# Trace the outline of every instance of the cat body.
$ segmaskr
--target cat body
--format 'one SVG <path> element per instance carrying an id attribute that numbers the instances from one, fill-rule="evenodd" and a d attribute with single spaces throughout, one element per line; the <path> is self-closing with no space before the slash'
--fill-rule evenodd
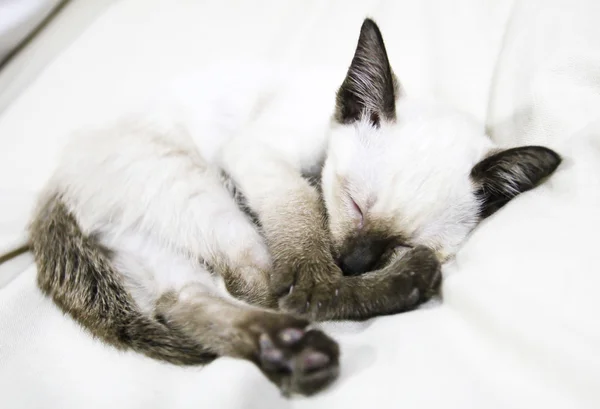
<path id="1" fill-rule="evenodd" d="M 104 128 L 80 134 L 68 147 L 42 197 L 31 226 L 31 243 L 38 267 L 38 285 L 56 304 L 105 342 L 177 364 L 199 364 L 224 354 L 253 361 L 285 393 L 313 394 L 332 382 L 339 372 L 339 346 L 324 333 L 307 328 L 311 320 L 361 319 L 412 309 L 435 293 L 440 280 L 440 262 L 453 254 L 477 223 L 520 193 L 534 187 L 557 168 L 561 158 L 546 147 L 526 147 L 497 151 L 480 126 L 452 110 L 419 102 L 405 96 L 389 65 L 381 33 L 373 21 L 366 19 L 362 27 L 355 56 L 343 82 L 343 73 L 262 65 L 222 66 L 184 78 L 159 91 L 149 103 Z"/>
<path id="2" fill-rule="evenodd" d="M 328 128 L 331 117 L 331 103 L 314 104 L 299 112 L 292 101 L 306 101 L 315 96 L 323 102 L 335 92 L 335 88 L 318 95 L 322 88 L 294 87 L 292 74 L 287 70 L 287 83 L 279 75 L 281 68 L 258 64 L 248 65 L 235 69 L 218 66 L 179 79 L 164 86 L 146 103 L 104 127 L 77 135 L 67 147 L 48 188 L 49 192 L 60 192 L 61 200 L 71 210 L 84 234 L 98 237 L 105 247 L 115 249 L 113 260 L 119 271 L 124 272 L 137 303 L 147 311 L 151 310 L 158 296 L 170 290 L 178 291 L 192 280 L 216 294 L 231 298 L 218 268 L 248 269 L 248 276 L 260 281 L 272 266 L 269 251 L 258 229 L 241 209 L 240 190 L 227 174 L 249 157 L 253 168 L 260 168 L 261 151 L 254 156 L 252 150 L 267 149 L 268 155 L 283 161 L 302 175 L 319 175 L 328 141 Z M 241 138 L 244 146 L 241 157 L 223 165 L 223 150 L 236 143 L 235 138 Z M 297 114 L 308 118 L 295 124 Z M 271 172 L 267 161 L 262 172 Z M 252 191 L 269 182 L 260 182 Z M 266 300 L 250 300 L 263 305 Z M 197 274 L 202 269 L 208 274 Z"/>

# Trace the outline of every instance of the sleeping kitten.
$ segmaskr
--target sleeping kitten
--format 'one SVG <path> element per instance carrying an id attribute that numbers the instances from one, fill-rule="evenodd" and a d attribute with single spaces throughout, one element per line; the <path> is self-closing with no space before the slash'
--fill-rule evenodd
<path id="1" fill-rule="evenodd" d="M 408 310 L 432 296 L 440 280 L 440 260 L 452 255 L 476 224 L 520 193 L 529 190 L 554 171 L 561 159 L 548 148 L 530 146 L 498 151 L 480 129 L 458 113 L 418 103 L 404 96 L 389 64 L 382 36 L 374 21 L 368 19 L 363 23 L 354 57 L 342 85 L 323 71 L 294 73 L 272 67 L 247 67 L 237 73 L 220 68 L 188 78 L 160 93 L 157 102 L 101 130 L 86 132 L 71 143 L 40 201 L 31 226 L 31 242 L 38 268 L 38 285 L 56 304 L 100 339 L 119 348 L 128 348 L 174 364 L 201 364 L 223 354 L 251 360 L 285 393 L 313 394 L 332 382 L 338 374 L 339 346 L 324 333 L 308 328 L 309 320 L 358 319 Z M 235 202 L 241 195 L 261 226 L 259 230 Z M 314 186 L 303 177 L 320 175 L 320 187 Z M 335 110 L 333 100 L 338 86 Z"/>

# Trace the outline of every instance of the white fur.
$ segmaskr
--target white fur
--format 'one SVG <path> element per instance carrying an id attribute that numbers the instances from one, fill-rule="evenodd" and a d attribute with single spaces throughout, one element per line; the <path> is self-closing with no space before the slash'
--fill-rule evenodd
<path id="1" fill-rule="evenodd" d="M 356 216 L 347 198 L 341 206 L 336 198 L 341 189 L 343 197 L 351 197 L 363 211 L 365 219 L 383 220 L 392 225 L 392 230 L 408 236 L 412 245 L 421 244 L 437 249 L 441 254 L 449 255 L 454 253 L 478 220 L 477 215 L 479 208 L 469 176 L 471 169 L 492 147 L 492 143 L 485 135 L 482 128 L 463 115 L 439 106 L 426 104 L 403 97 L 397 103 L 397 121 L 393 123 L 383 122 L 381 128 L 375 128 L 364 120 L 353 126 L 338 126 L 333 130 L 323 175 L 323 188 L 330 215 L 330 226 L 335 242 L 339 245 L 348 233 L 347 227 Z"/>
<path id="2" fill-rule="evenodd" d="M 148 309 L 157 295 L 169 289 L 181 289 L 187 282 L 200 282 L 210 291 L 222 290 L 198 260 L 225 262 L 229 267 L 253 270 L 258 275 L 270 267 L 269 254 L 258 232 L 236 205 L 218 175 L 222 168 L 238 182 L 252 207 L 258 211 L 274 204 L 274 193 L 293 189 L 298 171 L 318 171 L 324 158 L 328 157 L 323 173 L 323 187 L 335 242 L 361 225 L 350 196 L 369 218 L 388 219 L 396 230 L 410 235 L 412 242 L 429 245 L 444 253 L 453 253 L 475 224 L 477 207 L 468 176 L 470 169 L 492 147 L 481 128 L 451 112 L 402 100 L 397 105 L 397 124 L 383 123 L 379 130 L 365 123 L 343 126 L 332 123 L 335 91 L 343 79 L 338 73 L 304 70 L 296 75 L 281 67 L 247 66 L 237 70 L 220 66 L 182 79 L 159 90 L 155 98 L 109 126 L 77 136 L 69 146 L 53 181 L 86 232 L 98 234 L 106 245 L 117 252 L 117 262 L 139 304 Z"/>

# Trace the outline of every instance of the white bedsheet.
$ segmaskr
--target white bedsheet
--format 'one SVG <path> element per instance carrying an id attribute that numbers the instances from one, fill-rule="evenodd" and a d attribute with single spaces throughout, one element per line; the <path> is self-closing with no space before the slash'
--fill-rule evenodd
<path id="1" fill-rule="evenodd" d="M 414 312 L 371 320 L 367 323 L 325 325 L 342 345 L 342 377 L 331 389 L 313 398 L 287 400 L 250 363 L 223 358 L 203 368 L 177 368 L 130 353 L 118 352 L 93 339 L 40 295 L 35 286 L 35 268 L 28 253 L 0 267 L 0 406 L 8 408 L 286 408 L 374 407 L 379 408 L 600 408 L 600 325 L 598 321 L 600 272 L 595 261 L 596 233 L 600 228 L 600 14 L 600 3 L 594 0 L 517 0 L 513 1 L 445 0 L 409 1 L 278 0 L 193 2 L 184 0 L 123 0 L 112 7 L 42 74 L 0 118 L 0 254 L 20 245 L 32 198 L 48 176 L 67 131 L 101 117 L 147 89 L 153 83 L 219 59 L 244 57 L 347 66 L 364 15 L 372 15 L 381 26 L 395 71 L 409 93 L 446 100 L 486 121 L 493 136 L 502 144 L 544 143 L 558 150 L 566 160 L 547 184 L 518 198 L 480 226 L 444 274 L 443 303 Z"/>
<path id="2" fill-rule="evenodd" d="M 0 0 L 0 62 L 3 58 L 1 55 L 21 43 L 23 37 L 32 32 L 44 18 L 48 19 L 47 23 L 15 54 L 11 56 L 9 60 L 3 63 L 0 70 L 0 114 L 14 99 L 56 56 L 76 39 L 81 32 L 111 4 L 120 0 L 67 1 L 53 0 Z M 58 11 L 50 17 L 46 17 L 53 9 Z"/>
<path id="3" fill-rule="evenodd" d="M 11 51 L 24 41 L 53 10 L 60 4 L 61 0 L 3 0 L 0 4 L 0 62 L 2 62 Z"/>

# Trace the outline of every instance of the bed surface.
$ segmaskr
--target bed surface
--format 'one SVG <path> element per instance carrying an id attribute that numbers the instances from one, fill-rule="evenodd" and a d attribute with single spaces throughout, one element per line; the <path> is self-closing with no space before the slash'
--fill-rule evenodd
<path id="1" fill-rule="evenodd" d="M 111 4 L 120 0 L 95 0 L 91 1 L 63 0 L 5 0 L 0 3 L 0 113 L 31 83 L 44 68 L 66 48 Z M 15 51 L 15 47 L 17 52 L 4 62 L 4 58 Z"/>
<path id="2" fill-rule="evenodd" d="M 62 0 L 23 0 L 19 1 L 7 0 L 0 3 L 0 62 L 4 61 L 10 53 L 22 43 L 53 11 L 57 9 Z"/>
<path id="3" fill-rule="evenodd" d="M 248 2 L 232 0 L 197 2 L 182 0 L 121 0 L 112 4 L 0 114 L 0 256 L 25 243 L 24 228 L 35 196 L 50 173 L 68 133 L 120 107 L 155 83 L 218 60 L 248 58 L 346 67 L 349 62 L 363 17 L 372 15 L 381 27 L 395 72 L 408 93 L 442 100 L 470 112 L 486 124 L 494 138 L 503 145 L 545 144 L 563 154 L 564 162 L 547 184 L 519 197 L 481 225 L 444 273 L 443 300 L 414 312 L 357 323 L 325 324 L 326 328 L 342 345 L 342 376 L 331 389 L 313 398 L 285 400 L 252 364 L 224 357 L 203 368 L 177 368 L 131 353 L 118 352 L 95 340 L 41 296 L 35 285 L 35 267 L 28 252 L 0 265 L 0 383 L 4 408 L 272 408 L 376 407 L 381 408 L 597 408 L 600 404 L 600 326 L 598 322 L 600 273 L 596 260 L 596 233 L 600 228 L 600 31 L 600 4 L 594 0 L 525 0 L 482 2 L 478 0 L 374 1 L 309 0 Z"/>

